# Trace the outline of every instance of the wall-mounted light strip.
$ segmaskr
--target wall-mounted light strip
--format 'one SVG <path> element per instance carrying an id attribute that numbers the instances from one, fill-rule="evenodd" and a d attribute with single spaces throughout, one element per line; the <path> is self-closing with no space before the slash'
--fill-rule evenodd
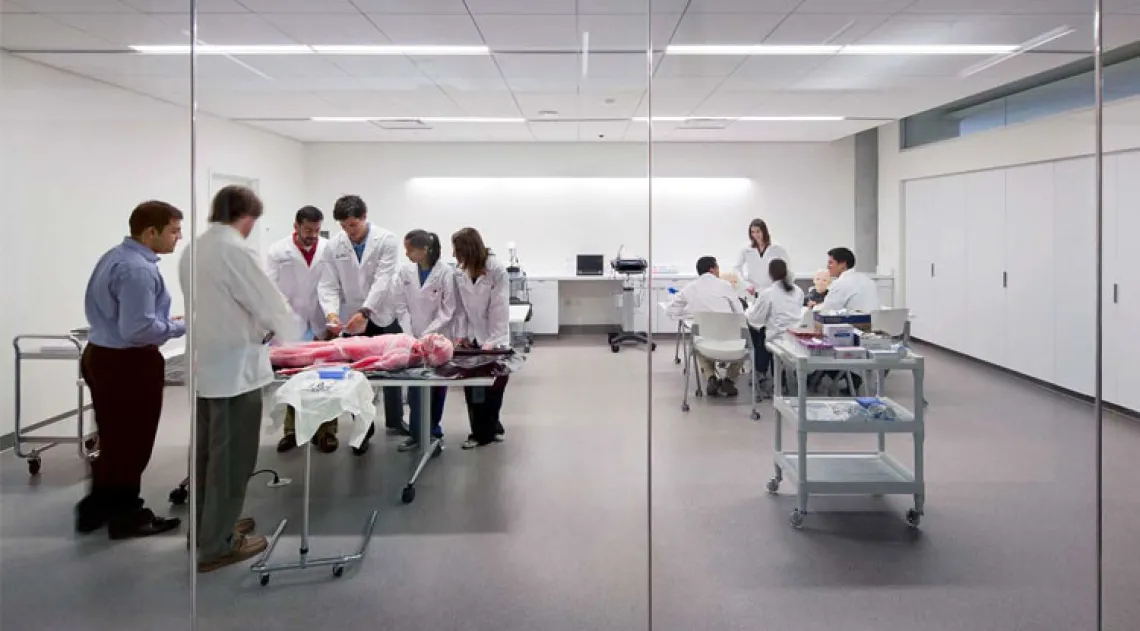
<path id="1" fill-rule="evenodd" d="M 312 46 L 300 45 L 199 45 L 194 48 L 195 53 L 201 55 L 307 55 L 311 54 L 332 55 L 444 56 L 467 56 L 490 55 L 490 49 L 485 46 L 408 45 L 316 45 Z M 155 55 L 185 55 L 191 52 L 191 45 L 135 45 L 129 47 L 137 53 Z"/>
<path id="2" fill-rule="evenodd" d="M 314 122 L 350 123 L 365 122 L 391 122 L 452 123 L 509 124 L 527 122 L 525 118 L 513 117 L 313 117 L 309 119 Z"/>
<path id="3" fill-rule="evenodd" d="M 849 45 L 845 46 L 831 45 L 792 46 L 782 45 L 672 45 L 665 48 L 668 55 L 711 56 L 721 55 L 740 56 L 819 56 L 842 55 L 897 55 L 901 56 L 922 55 L 990 55 L 1011 53 L 1019 49 L 1019 45 Z"/>
<path id="4" fill-rule="evenodd" d="M 738 116 L 734 117 L 728 116 L 710 116 L 706 117 L 696 116 L 681 117 L 671 116 L 653 116 L 652 122 L 677 122 L 681 123 L 690 122 L 714 121 L 733 122 L 834 122 L 847 120 L 841 116 Z M 638 122 L 650 122 L 647 117 L 636 117 L 631 120 Z"/>

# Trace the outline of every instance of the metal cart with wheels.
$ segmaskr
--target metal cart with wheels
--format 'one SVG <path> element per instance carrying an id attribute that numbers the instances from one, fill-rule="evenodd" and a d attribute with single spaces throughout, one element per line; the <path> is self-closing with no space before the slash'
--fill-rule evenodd
<path id="1" fill-rule="evenodd" d="M 509 298 L 512 312 L 510 320 L 510 342 L 512 347 L 522 346 L 524 353 L 529 353 L 534 341 L 534 335 L 528 329 L 528 324 L 532 316 L 532 311 L 526 273 L 515 262 L 507 268 L 509 284 Z M 517 320 L 514 316 L 516 312 L 522 313 L 522 318 Z"/>
<path id="2" fill-rule="evenodd" d="M 619 248 L 618 256 L 610 262 L 613 273 L 623 275 L 620 293 L 616 296 L 621 316 L 620 330 L 608 334 L 608 342 L 612 353 L 618 353 L 623 344 L 629 342 L 648 345 L 651 351 L 656 351 L 656 343 L 651 341 L 648 332 L 636 330 L 635 311 L 641 300 L 640 292 L 644 289 L 645 275 L 649 265 L 643 258 L 621 258 L 621 252 Z M 634 277 L 640 277 L 641 281 L 635 281 Z"/>
<path id="3" fill-rule="evenodd" d="M 98 457 L 96 432 L 87 430 L 86 412 L 92 408 L 86 401 L 84 381 L 82 375 L 81 361 L 85 340 L 81 330 L 77 330 L 67 335 L 41 335 L 33 334 L 16 336 L 13 340 L 15 360 L 14 384 L 15 396 L 15 452 L 17 456 L 27 461 L 29 474 L 34 476 L 40 472 L 42 465 L 41 454 L 54 446 L 64 444 L 74 444 L 81 459 L 89 461 Z M 25 426 L 23 422 L 22 379 L 23 361 L 52 360 L 74 362 L 75 368 L 76 404 L 74 408 L 40 422 Z M 53 435 L 41 435 L 31 433 L 75 417 L 77 431 L 73 436 Z M 25 445 L 38 445 L 29 450 L 24 449 Z"/>
<path id="4" fill-rule="evenodd" d="M 775 433 L 775 475 L 766 486 L 768 493 L 777 494 L 782 480 L 787 479 L 797 487 L 797 505 L 790 517 L 792 528 L 801 529 L 807 514 L 809 495 L 913 495 L 914 506 L 904 515 L 910 527 L 918 527 L 924 512 L 925 487 L 924 474 L 924 414 L 923 397 L 924 357 L 908 351 L 906 356 L 878 356 L 862 359 L 840 359 L 810 355 L 798 342 L 786 335 L 766 343 L 774 359 L 776 385 L 781 388 L 784 370 L 794 370 L 798 395 L 793 397 L 781 390 L 773 399 L 776 414 Z M 854 398 L 816 398 L 807 396 L 807 376 L 811 371 L 830 370 L 880 374 L 887 369 L 898 371 L 910 371 L 914 380 L 914 398 L 912 410 L 889 398 L 879 397 L 893 411 L 893 420 L 866 419 L 838 420 L 824 416 L 811 404 L 821 402 L 853 402 Z M 872 434 L 877 436 L 877 448 L 872 451 L 808 451 L 808 434 Z M 913 470 L 886 453 L 887 434 L 910 434 L 913 438 Z M 783 423 L 789 423 L 796 430 L 796 447 L 785 451 L 783 444 Z"/>

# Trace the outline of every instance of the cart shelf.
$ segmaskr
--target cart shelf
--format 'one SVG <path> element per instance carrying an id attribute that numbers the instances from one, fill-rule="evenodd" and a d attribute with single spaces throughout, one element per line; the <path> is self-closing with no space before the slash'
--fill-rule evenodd
<path id="1" fill-rule="evenodd" d="M 882 420 L 836 420 L 817 417 L 813 419 L 811 402 L 856 402 L 854 397 L 838 398 L 805 398 L 808 404 L 806 421 L 800 422 L 799 411 L 800 399 L 793 397 L 783 397 L 774 399 L 774 406 L 777 412 L 789 422 L 809 433 L 860 434 L 876 434 L 883 433 L 912 434 L 920 430 L 914 414 L 894 400 L 883 397 L 878 398 L 894 412 L 896 419 L 888 421 Z"/>
<path id="2" fill-rule="evenodd" d="M 799 479 L 797 460 L 798 454 L 794 450 L 778 453 L 776 458 L 787 479 L 798 486 L 805 485 L 810 494 L 856 495 L 873 494 L 914 494 L 921 491 L 921 484 L 916 482 L 913 472 L 886 453 L 872 452 L 811 452 L 806 455 L 806 482 Z"/>

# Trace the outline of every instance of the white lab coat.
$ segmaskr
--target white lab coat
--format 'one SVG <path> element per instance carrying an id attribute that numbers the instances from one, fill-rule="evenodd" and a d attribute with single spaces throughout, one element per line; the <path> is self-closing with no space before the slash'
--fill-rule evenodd
<path id="1" fill-rule="evenodd" d="M 267 273 L 285 297 L 294 313 L 296 323 L 300 331 L 311 330 L 315 337 L 320 337 L 326 331 L 326 315 L 321 308 L 318 298 L 318 287 L 321 277 L 325 253 L 328 243 L 326 239 L 320 237 L 317 243 L 311 265 L 307 264 L 303 255 L 294 242 L 294 237 L 291 235 L 273 244 L 268 250 L 267 259 Z"/>
<path id="2" fill-rule="evenodd" d="M 803 315 L 804 292 L 798 286 L 792 285 L 792 291 L 786 291 L 778 280 L 756 294 L 755 300 L 745 314 L 750 326 L 757 329 L 765 328 L 765 339 L 772 340 L 799 323 Z"/>
<path id="3" fill-rule="evenodd" d="M 481 345 L 489 344 L 496 347 L 509 347 L 509 325 L 510 286 L 506 269 L 492 254 L 487 261 L 485 274 L 474 280 L 463 269 L 456 269 L 454 273 L 457 302 L 453 328 L 455 338 L 476 341 Z"/>
<path id="4" fill-rule="evenodd" d="M 877 285 L 873 279 L 866 275 L 849 268 L 831 282 L 827 295 L 820 309 L 827 311 L 847 310 L 868 313 L 881 308 Z"/>
<path id="5" fill-rule="evenodd" d="M 676 318 L 693 315 L 700 312 L 729 313 L 743 313 L 743 307 L 737 294 L 730 283 L 711 273 L 706 273 L 680 290 L 674 297 L 667 310 L 667 314 L 671 317 Z"/>
<path id="6" fill-rule="evenodd" d="M 346 233 L 341 232 L 331 238 L 326 249 L 318 291 L 319 302 L 324 315 L 337 314 L 342 323 L 346 323 L 351 316 L 364 307 L 371 311 L 370 319 L 377 326 L 389 326 L 395 319 L 395 313 L 389 296 L 393 278 L 397 270 L 399 241 L 394 234 L 370 223 L 362 258 L 358 261 L 351 242 Z"/>
<path id="7" fill-rule="evenodd" d="M 772 260 L 781 259 L 787 264 L 790 281 L 794 282 L 794 275 L 792 271 L 790 258 L 786 249 L 778 243 L 773 242 L 765 250 L 763 254 L 759 253 L 756 248 L 750 245 L 742 250 L 733 269 L 741 279 L 746 281 L 750 285 L 758 290 L 767 286 L 772 282 L 769 273 L 769 266 Z"/>
<path id="8" fill-rule="evenodd" d="M 408 263 L 402 266 L 394 277 L 391 293 L 396 314 L 403 331 L 418 337 L 433 333 L 437 333 L 449 337 L 453 336 L 452 326 L 456 308 L 456 295 L 455 270 L 450 265 L 438 260 L 423 285 L 419 282 L 419 265 L 414 263 Z"/>
<path id="9" fill-rule="evenodd" d="M 191 285 L 190 251 L 195 251 L 194 283 L 196 287 L 192 336 L 197 364 L 197 396 L 210 399 L 235 397 L 269 385 L 274 378 L 265 341 L 268 333 L 281 342 L 298 341 L 301 332 L 296 329 L 294 315 L 286 300 L 264 271 L 256 252 L 249 248 L 241 234 L 233 227 L 214 223 L 192 243 L 179 261 L 179 275 L 184 294 L 188 296 Z"/>

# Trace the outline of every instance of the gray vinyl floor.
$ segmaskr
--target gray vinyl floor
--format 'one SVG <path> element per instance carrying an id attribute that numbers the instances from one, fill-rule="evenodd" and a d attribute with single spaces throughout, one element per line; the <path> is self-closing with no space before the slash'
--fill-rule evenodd
<path id="1" fill-rule="evenodd" d="M 933 350 L 927 351 L 927 509 L 921 533 L 912 532 L 901 519 L 910 498 L 814 498 L 805 530 L 793 532 L 787 521 L 794 501 L 788 484 L 773 498 L 763 488 L 772 472 L 773 414 L 765 404 L 761 422 L 749 420 L 747 401 L 695 400 L 690 413 L 680 412 L 682 378 L 668 343 L 654 354 L 650 390 L 646 353 L 629 348 L 614 356 L 600 339 L 582 337 L 539 343 L 524 371 L 511 379 L 504 410 L 508 442 L 472 452 L 460 451 L 465 422 L 460 392 L 452 392 L 445 424 L 451 447 L 423 474 L 415 503 L 401 506 L 399 496 L 412 459 L 384 437 L 361 459 L 346 451 L 313 457 L 312 555 L 352 551 L 369 511 L 380 510 L 375 536 L 364 563 L 335 580 L 325 568 L 274 576 L 267 588 L 244 566 L 197 578 L 198 628 L 212 630 L 370 628 L 402 630 L 594 631 L 647 629 L 666 631 L 786 629 L 790 631 L 901 628 L 935 631 L 1074 630 L 1095 628 L 1095 568 L 1094 428 L 1089 407 L 1004 374 Z M 190 628 L 192 588 L 184 535 L 112 544 L 102 533 L 79 538 L 72 533 L 71 508 L 84 492 L 83 468 L 70 450 L 45 454 L 43 473 L 33 480 L 12 453 L 0 454 L 0 626 L 6 631 L 74 630 L 179 631 Z M 1105 433 L 1105 629 L 1126 631 L 1140 618 L 1140 495 L 1134 465 L 1140 452 L 1140 423 L 1110 416 Z M 276 557 L 296 557 L 301 513 L 302 453 L 277 456 L 267 431 L 259 463 L 295 480 L 287 488 L 267 488 L 264 476 L 251 481 L 247 510 L 268 531 L 283 516 L 291 521 Z M 188 422 L 184 391 L 170 390 L 158 447 L 145 481 L 147 500 L 162 513 L 168 511 L 167 494 L 185 474 Z M 903 399 L 912 393 L 907 375 L 891 374 L 887 393 Z M 652 517 L 647 510 L 649 411 L 652 415 Z M 888 444 L 902 460 L 910 461 L 910 438 L 898 437 Z M 852 448 L 867 439 L 855 437 L 812 444 Z M 652 526 L 652 567 L 646 551 Z"/>

